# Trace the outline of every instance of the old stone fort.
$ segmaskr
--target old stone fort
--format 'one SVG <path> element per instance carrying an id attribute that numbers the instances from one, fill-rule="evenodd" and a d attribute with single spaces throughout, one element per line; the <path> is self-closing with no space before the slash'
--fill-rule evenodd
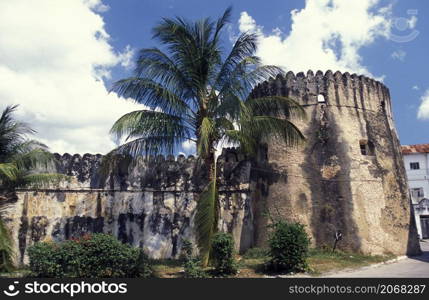
<path id="1" fill-rule="evenodd" d="M 410 210 L 408 190 L 399 142 L 393 119 L 389 90 L 381 83 L 367 77 L 354 74 L 327 71 L 326 73 L 308 71 L 307 74 L 290 72 L 257 86 L 252 93 L 256 96 L 281 95 L 299 101 L 307 112 L 308 120 L 293 120 L 308 139 L 302 147 L 290 148 L 274 140 L 263 141 L 260 153 L 256 159 L 248 159 L 237 149 L 224 149 L 218 160 L 220 207 L 218 228 L 233 234 L 237 250 L 244 251 L 249 248 L 263 246 L 267 236 L 267 225 L 273 215 L 305 224 L 314 246 L 332 246 L 336 232 L 344 237 L 338 244 L 341 249 L 371 254 L 393 253 L 398 255 L 413 254 L 420 252 L 414 223 Z M 26 248 L 37 241 L 52 240 L 59 241 L 88 232 L 102 232 L 114 234 L 120 240 L 145 249 L 152 258 L 175 258 L 179 256 L 183 237 L 195 242 L 194 221 L 197 195 L 204 187 L 195 158 L 182 156 L 122 158 L 109 174 L 100 175 L 101 155 L 57 155 L 59 162 L 56 171 L 73 176 L 72 182 L 62 182 L 59 188 L 33 190 L 27 189 L 18 190 L 7 208 L 5 220 L 12 232 L 18 261 L 26 262 Z"/>

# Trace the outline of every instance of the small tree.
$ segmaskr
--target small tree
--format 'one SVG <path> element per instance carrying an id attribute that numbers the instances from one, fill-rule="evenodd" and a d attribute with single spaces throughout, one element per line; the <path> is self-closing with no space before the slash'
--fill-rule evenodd
<path id="1" fill-rule="evenodd" d="M 201 268 L 201 261 L 197 258 L 193 256 L 193 247 L 192 243 L 188 240 L 184 239 L 186 240 L 183 240 L 182 251 L 182 255 L 184 271 L 184 277 L 187 278 L 206 278 L 207 276 L 206 272 Z"/>
<path id="2" fill-rule="evenodd" d="M 213 260 L 215 268 L 216 273 L 220 275 L 228 275 L 237 273 L 237 266 L 234 257 L 234 241 L 232 235 L 227 233 L 220 232 L 215 234 L 213 239 L 212 246 Z"/>
<path id="3" fill-rule="evenodd" d="M 153 30 L 153 38 L 157 40 L 161 48 L 147 48 L 140 50 L 133 76 L 115 82 L 111 90 L 124 98 L 130 98 L 143 105 L 142 109 L 125 114 L 114 123 L 111 132 L 118 138 L 126 138 L 126 142 L 112 152 L 116 153 L 136 155 L 143 154 L 147 155 L 163 153 L 174 154 L 181 150 L 183 142 L 195 143 L 197 157 L 207 172 L 201 176 L 207 183 L 199 196 L 195 220 L 195 225 L 199 250 L 204 266 L 208 262 L 212 238 L 217 229 L 217 211 L 219 207 L 218 194 L 217 170 L 215 152 L 225 142 L 239 146 L 246 155 L 256 156 L 261 139 L 271 137 L 291 146 L 301 144 L 305 139 L 302 133 L 292 122 L 292 118 L 305 119 L 305 109 L 298 102 L 283 96 L 257 96 L 250 93 L 259 84 L 284 72 L 280 67 L 262 64 L 261 59 L 256 55 L 258 35 L 250 32 L 243 33 L 239 36 L 229 52 L 225 52 L 226 47 L 222 46 L 222 32 L 226 27 L 231 17 L 231 7 L 216 21 L 207 18 L 194 22 L 181 18 L 164 18 Z"/>
<path id="4" fill-rule="evenodd" d="M 0 271 L 11 271 L 13 267 L 13 249 L 11 235 L 4 221 L 4 213 L 7 206 L 8 199 L 7 194 L 13 192 L 16 187 L 23 187 L 25 186 L 38 187 L 48 184 L 56 184 L 63 180 L 68 180 L 67 176 L 59 174 L 41 173 L 37 170 L 38 166 L 46 168 L 55 161 L 54 156 L 48 150 L 47 146 L 35 140 L 29 139 L 28 136 L 35 133 L 27 124 L 19 121 L 14 118 L 13 114 L 18 105 L 14 106 L 7 106 L 0 115 L 0 187 L 5 196 L 0 195 Z"/>
<path id="5" fill-rule="evenodd" d="M 310 240 L 304 228 L 304 225 L 297 223 L 289 223 L 283 220 L 278 220 L 269 226 L 272 230 L 269 236 L 268 242 L 269 244 L 269 252 L 271 259 L 268 266 L 272 271 L 280 271 L 293 272 L 306 270 L 308 266 L 307 262 Z"/>

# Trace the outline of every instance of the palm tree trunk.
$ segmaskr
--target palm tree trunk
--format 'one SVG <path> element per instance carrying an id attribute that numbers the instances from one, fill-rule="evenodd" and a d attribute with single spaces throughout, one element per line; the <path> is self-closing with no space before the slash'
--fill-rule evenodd
<path id="1" fill-rule="evenodd" d="M 197 207 L 196 218 L 196 228 L 201 260 L 203 266 L 207 266 L 211 255 L 211 246 L 212 238 L 217 229 L 217 223 L 218 219 L 217 215 L 218 211 L 218 203 L 216 167 L 215 157 L 214 152 L 204 158 L 204 166 L 208 172 L 207 177 L 208 182 L 206 187 L 200 195 Z"/>

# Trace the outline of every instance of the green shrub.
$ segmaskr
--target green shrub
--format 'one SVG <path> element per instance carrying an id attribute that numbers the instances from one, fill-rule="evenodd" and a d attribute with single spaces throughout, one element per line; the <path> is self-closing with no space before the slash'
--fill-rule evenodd
<path id="1" fill-rule="evenodd" d="M 272 230 L 270 233 L 268 241 L 269 245 L 269 253 L 271 258 L 268 266 L 271 271 L 279 271 L 294 272 L 303 271 L 308 268 L 307 262 L 310 240 L 302 224 L 296 223 L 289 223 L 280 219 L 280 221 L 276 221 L 270 226 Z"/>
<path id="2" fill-rule="evenodd" d="M 212 254 L 215 270 L 218 275 L 228 275 L 237 273 L 237 265 L 234 258 L 234 243 L 232 235 L 225 233 L 220 232 L 215 234 L 213 238 L 212 245 Z"/>
<path id="3" fill-rule="evenodd" d="M 137 261 L 136 267 L 137 269 L 134 277 L 146 278 L 153 277 L 154 272 L 152 266 L 151 262 L 149 258 L 145 252 L 144 253 L 143 249 L 139 249 L 139 255 Z"/>
<path id="4" fill-rule="evenodd" d="M 56 278 L 67 277 L 105 278 L 112 277 L 149 277 L 152 273 L 148 258 L 141 249 L 135 248 L 129 245 L 123 244 L 111 235 L 103 234 L 93 234 L 77 239 L 70 240 L 58 243 L 38 243 L 28 248 L 28 253 L 30 261 L 30 268 L 34 276 L 39 277 L 52 277 Z"/>
<path id="5" fill-rule="evenodd" d="M 10 272 L 14 269 L 13 262 L 12 257 L 13 259 L 13 252 L 12 239 L 10 235 L 10 233 L 8 229 L 5 225 L 0 214 L 0 272 Z"/>
<path id="6" fill-rule="evenodd" d="M 187 278 L 204 278 L 208 277 L 206 272 L 201 268 L 201 261 L 197 258 L 193 257 L 192 252 L 193 254 L 193 248 L 192 243 L 188 240 L 183 240 L 182 249 L 182 254 L 181 256 L 183 261 L 184 273 L 184 277 Z"/>
<path id="7" fill-rule="evenodd" d="M 201 261 L 197 258 L 191 258 L 185 262 L 183 266 L 184 268 L 184 277 L 187 278 L 207 278 L 208 274 L 201 268 Z"/>

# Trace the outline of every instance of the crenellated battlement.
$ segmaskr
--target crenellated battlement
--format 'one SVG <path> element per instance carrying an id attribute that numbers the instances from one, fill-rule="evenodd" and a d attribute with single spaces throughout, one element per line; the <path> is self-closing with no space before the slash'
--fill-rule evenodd
<path id="1" fill-rule="evenodd" d="M 326 105 L 355 108 L 365 110 L 370 110 L 376 112 L 384 110 L 391 117 L 390 91 L 383 83 L 363 75 L 351 74 L 347 72 L 343 73 L 338 71 L 334 73 L 330 70 L 324 73 L 320 70 L 315 73 L 310 70 L 306 73 L 300 72 L 296 74 L 290 71 L 283 75 L 279 75 L 275 78 L 271 78 L 255 87 L 251 94 L 251 97 L 260 97 L 270 95 L 286 96 L 299 101 L 302 106 L 318 104 L 318 95 L 323 95 Z"/>
<path id="2" fill-rule="evenodd" d="M 176 181 L 181 176 L 188 178 L 199 168 L 197 157 L 193 155 L 186 156 L 184 155 L 170 155 L 144 156 L 140 155 L 133 158 L 122 154 L 117 154 L 113 157 L 109 157 L 109 162 L 113 163 L 106 174 L 103 165 L 103 160 L 106 156 L 99 154 L 91 154 L 87 153 L 83 155 L 77 154 L 72 155 L 68 153 L 61 154 L 54 153 L 57 162 L 51 171 L 75 177 L 78 181 L 85 186 L 93 188 L 105 188 L 109 180 L 113 180 L 113 185 L 123 189 L 128 189 L 148 187 L 157 187 L 161 190 L 164 178 L 170 183 L 165 185 L 176 185 Z M 222 154 L 218 158 L 219 176 L 222 177 L 222 173 L 225 169 L 228 174 L 233 170 L 240 161 L 246 160 L 245 156 L 236 148 L 223 148 Z M 204 181 L 205 175 L 200 176 L 195 176 L 191 183 L 195 185 L 200 185 L 199 181 Z M 223 178 L 224 182 L 232 183 L 231 178 Z M 240 174 L 239 179 L 246 183 L 248 179 L 244 179 Z M 112 185 L 107 188 L 112 190 Z"/>
<path id="3" fill-rule="evenodd" d="M 176 155 L 164 155 L 161 154 L 157 155 L 149 155 L 147 156 L 139 155 L 132 160 L 138 161 L 149 162 L 176 162 L 180 163 L 187 162 L 194 162 L 198 158 L 194 155 L 190 155 L 186 156 L 182 154 Z M 57 153 L 53 153 L 54 157 L 61 162 L 69 162 L 92 161 L 101 161 L 105 155 L 99 154 L 95 154 L 85 153 L 84 155 L 78 154 L 72 155 L 68 153 L 61 154 Z M 232 153 L 236 153 L 238 155 L 239 151 L 239 147 L 224 147 L 221 156 Z M 117 154 L 118 157 L 126 157 L 122 154 Z"/>
<path id="4" fill-rule="evenodd" d="M 196 160 L 196 158 L 194 155 L 190 155 L 186 156 L 181 154 L 176 156 L 174 155 L 160 155 L 153 156 L 155 155 L 144 156 L 140 155 L 135 158 L 136 162 L 138 160 L 146 162 L 179 162 L 179 163 L 187 161 L 188 162 L 192 162 Z M 95 154 L 85 153 L 84 155 L 78 154 L 70 155 L 72 154 L 66 153 L 62 154 L 62 155 L 58 153 L 54 153 L 55 158 L 59 161 L 66 162 L 95 161 L 101 161 L 105 155 L 99 154 Z M 126 157 L 121 154 L 117 154 L 118 157 Z"/>

